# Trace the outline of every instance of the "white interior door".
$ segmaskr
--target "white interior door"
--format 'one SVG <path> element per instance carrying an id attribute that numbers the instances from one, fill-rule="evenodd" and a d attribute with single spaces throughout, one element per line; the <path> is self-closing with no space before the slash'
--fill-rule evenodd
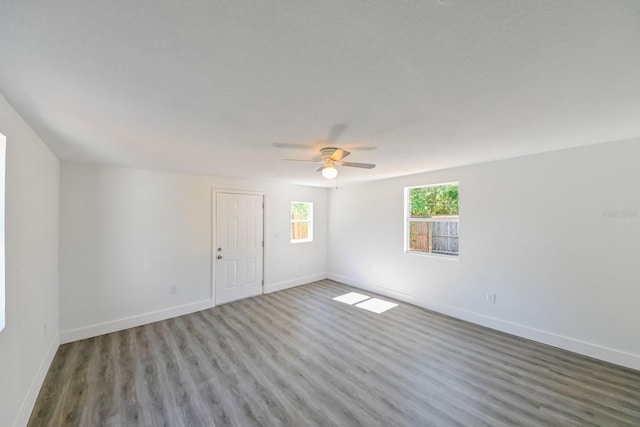
<path id="1" fill-rule="evenodd" d="M 216 242 L 214 253 L 215 270 L 216 274 L 215 287 L 215 304 L 220 304 L 244 298 L 262 294 L 263 290 L 263 196 L 259 195 L 224 193 L 216 193 Z"/>

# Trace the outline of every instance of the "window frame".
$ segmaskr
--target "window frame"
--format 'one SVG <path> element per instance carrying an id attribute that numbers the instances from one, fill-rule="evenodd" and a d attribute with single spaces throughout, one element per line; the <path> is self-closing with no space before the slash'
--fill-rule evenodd
<path id="1" fill-rule="evenodd" d="M 313 202 L 291 201 L 290 206 L 290 243 L 295 244 L 300 243 L 304 243 L 313 242 Z M 294 203 L 295 204 L 304 204 L 308 205 L 309 214 L 307 219 L 294 219 L 292 213 Z M 293 230 L 293 225 L 296 223 L 308 223 L 308 234 L 307 238 L 301 239 L 294 239 Z"/>
<path id="2" fill-rule="evenodd" d="M 404 188 L 404 252 L 408 254 L 438 258 L 453 260 L 458 260 L 460 255 L 460 242 L 461 238 L 460 227 L 460 213 L 457 215 L 446 215 L 431 217 L 411 217 L 411 190 L 418 188 L 437 187 L 450 185 L 454 184 L 458 185 L 458 192 L 460 188 L 459 180 L 458 181 L 446 182 L 431 184 L 408 186 Z M 411 228 L 411 224 L 416 222 L 421 223 L 440 223 L 445 222 L 450 223 L 454 222 L 458 224 L 457 236 L 458 240 L 458 249 L 456 253 L 437 252 L 433 252 L 421 250 L 411 249 L 411 241 L 410 236 Z M 458 203 L 460 198 L 458 195 Z"/>
<path id="3" fill-rule="evenodd" d="M 6 327 L 6 282 L 5 259 L 5 221 L 6 173 L 6 143 L 7 139 L 5 135 L 0 132 L 0 228 L 1 226 L 0 233 L 0 332 Z"/>

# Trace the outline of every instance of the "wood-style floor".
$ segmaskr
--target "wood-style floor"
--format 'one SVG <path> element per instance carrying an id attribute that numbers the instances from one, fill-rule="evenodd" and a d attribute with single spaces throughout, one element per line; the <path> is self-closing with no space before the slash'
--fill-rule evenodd
<path id="1" fill-rule="evenodd" d="M 592 426 L 640 426 L 640 373 L 453 319 L 404 303 L 380 315 L 331 300 L 350 291 L 371 294 L 326 280 L 283 291 L 232 303 L 201 312 L 61 346 L 50 369 L 29 422 L 30 426 L 452 426 Z"/>

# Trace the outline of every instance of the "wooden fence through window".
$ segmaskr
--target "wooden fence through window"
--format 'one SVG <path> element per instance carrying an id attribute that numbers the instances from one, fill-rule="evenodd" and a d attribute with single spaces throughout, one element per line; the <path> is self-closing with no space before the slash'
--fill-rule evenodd
<path id="1" fill-rule="evenodd" d="M 436 221 L 432 222 L 410 221 L 409 250 L 454 255 L 458 254 L 459 243 L 458 228 L 459 223 L 456 221 Z"/>
<path id="2" fill-rule="evenodd" d="M 309 238 L 309 222 L 292 222 L 291 226 L 292 228 L 291 235 L 293 240 L 300 240 Z"/>

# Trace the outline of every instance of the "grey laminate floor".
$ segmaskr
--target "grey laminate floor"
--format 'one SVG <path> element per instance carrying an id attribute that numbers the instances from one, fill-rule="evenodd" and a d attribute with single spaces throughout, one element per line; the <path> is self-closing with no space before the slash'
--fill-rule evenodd
<path id="1" fill-rule="evenodd" d="M 267 295 L 248 299 L 185 316 L 61 346 L 50 369 L 32 415 L 29 426 L 297 426 L 504 426 L 525 425 L 548 426 L 590 425 L 607 426 L 640 426 L 640 372 L 621 368 L 437 314 L 404 303 L 380 315 L 331 300 L 349 291 L 367 293 L 327 280 Z"/>

